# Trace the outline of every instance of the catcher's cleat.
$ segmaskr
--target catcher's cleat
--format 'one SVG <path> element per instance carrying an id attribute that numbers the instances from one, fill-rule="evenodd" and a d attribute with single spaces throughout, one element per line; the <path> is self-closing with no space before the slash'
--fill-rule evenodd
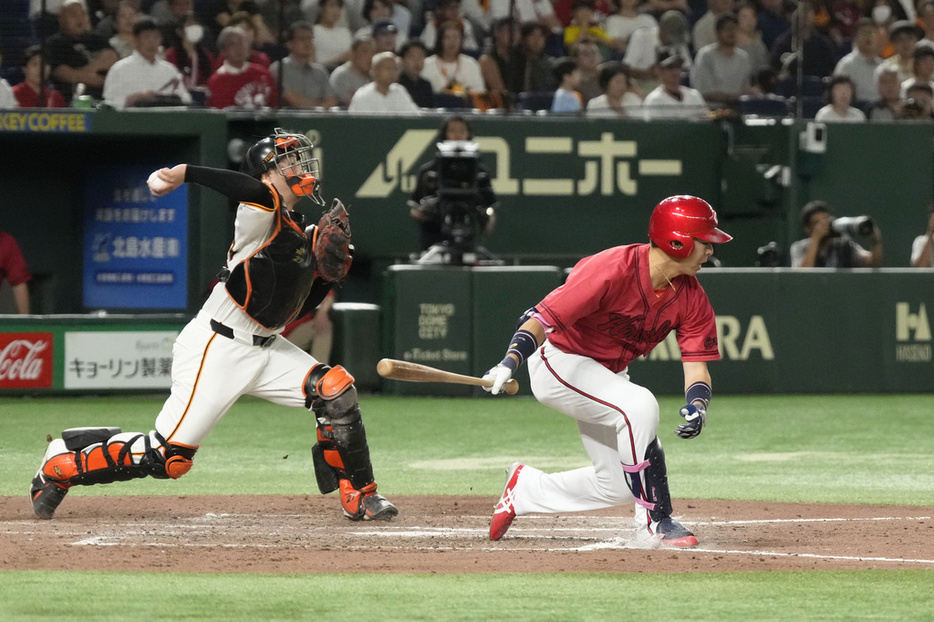
<path id="1" fill-rule="evenodd" d="M 43 458 L 42 464 L 32 481 L 29 494 L 37 517 L 47 520 L 53 518 L 54 513 L 66 495 L 70 485 L 62 481 L 56 481 L 55 477 L 44 471 L 52 458 L 61 454 L 69 453 L 62 439 L 55 439 L 50 444 Z"/>
<path id="2" fill-rule="evenodd" d="M 495 541 L 501 539 L 505 534 L 511 525 L 516 516 L 513 503 L 514 497 L 514 491 L 519 475 L 523 469 L 523 465 L 517 462 L 512 464 L 507 471 L 507 482 L 501 497 L 494 510 L 490 527 L 490 539 Z"/>
<path id="3" fill-rule="evenodd" d="M 344 516 L 353 521 L 361 521 L 380 520 L 389 521 L 398 514 L 398 509 L 382 495 L 376 493 L 377 486 L 375 482 L 367 485 L 361 490 L 354 489 L 350 481 L 342 478 L 339 484 Z"/>
<path id="4" fill-rule="evenodd" d="M 654 524 L 655 533 L 662 536 L 661 541 L 661 546 L 683 548 L 692 547 L 697 545 L 698 541 L 693 533 L 669 516 Z"/>

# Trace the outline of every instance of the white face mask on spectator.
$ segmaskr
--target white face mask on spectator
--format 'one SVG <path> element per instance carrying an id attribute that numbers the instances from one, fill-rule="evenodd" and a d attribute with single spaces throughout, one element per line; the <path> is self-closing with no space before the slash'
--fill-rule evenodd
<path id="1" fill-rule="evenodd" d="M 874 21 L 878 24 L 883 24 L 888 20 L 891 15 L 891 8 L 887 5 L 881 5 L 873 7 L 872 12 L 872 17 Z"/>
<path id="2" fill-rule="evenodd" d="M 200 42 L 204 34 L 204 30 L 202 26 L 198 24 L 194 24 L 185 27 L 184 30 L 185 36 L 188 41 L 192 43 L 196 43 Z"/>

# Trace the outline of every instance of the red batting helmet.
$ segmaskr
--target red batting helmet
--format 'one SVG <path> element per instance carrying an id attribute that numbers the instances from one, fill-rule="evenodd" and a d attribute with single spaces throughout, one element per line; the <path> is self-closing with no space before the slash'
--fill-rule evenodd
<path id="1" fill-rule="evenodd" d="M 695 238 L 714 243 L 729 242 L 733 238 L 723 231 L 717 228 L 718 222 L 716 213 L 707 202 L 697 197 L 686 195 L 679 195 L 664 199 L 655 208 L 651 216 L 649 226 L 649 238 L 668 255 L 678 258 L 688 257 L 693 251 Z"/>

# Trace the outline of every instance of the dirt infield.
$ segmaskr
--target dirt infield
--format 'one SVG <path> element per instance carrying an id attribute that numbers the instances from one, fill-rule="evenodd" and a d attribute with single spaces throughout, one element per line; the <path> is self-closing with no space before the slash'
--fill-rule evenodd
<path id="1" fill-rule="evenodd" d="M 693 528 L 700 541 L 698 548 L 685 550 L 632 548 L 635 534 L 628 510 L 518 518 L 502 542 L 488 540 L 489 516 L 496 499 L 483 497 L 393 497 L 401 516 L 389 523 L 353 523 L 340 516 L 337 497 L 301 496 L 67 497 L 52 522 L 35 519 L 26 496 L 0 498 L 0 570 L 137 570 L 210 572 L 331 573 L 642 572 L 934 568 L 934 508 L 798 504 L 697 500 L 676 500 L 676 508 L 683 522 Z"/>

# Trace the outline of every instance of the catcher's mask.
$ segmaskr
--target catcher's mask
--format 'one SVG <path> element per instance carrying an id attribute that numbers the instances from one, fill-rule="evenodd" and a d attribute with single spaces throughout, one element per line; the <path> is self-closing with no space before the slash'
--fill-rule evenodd
<path id="1" fill-rule="evenodd" d="M 651 216 L 649 226 L 649 238 L 668 255 L 677 258 L 688 257 L 693 251 L 695 238 L 714 243 L 723 243 L 731 240 L 732 236 L 717 228 L 718 222 L 716 213 L 707 202 L 697 197 L 686 195 L 680 195 L 666 198 L 656 206 Z"/>
<path id="2" fill-rule="evenodd" d="M 307 196 L 318 205 L 325 206 L 320 190 L 318 159 L 313 157 L 313 145 L 305 135 L 287 132 L 280 128 L 275 128 L 274 133 L 253 145 L 247 152 L 242 165 L 242 172 L 253 177 L 258 178 L 274 167 L 285 178 L 292 192 L 297 196 Z"/>

